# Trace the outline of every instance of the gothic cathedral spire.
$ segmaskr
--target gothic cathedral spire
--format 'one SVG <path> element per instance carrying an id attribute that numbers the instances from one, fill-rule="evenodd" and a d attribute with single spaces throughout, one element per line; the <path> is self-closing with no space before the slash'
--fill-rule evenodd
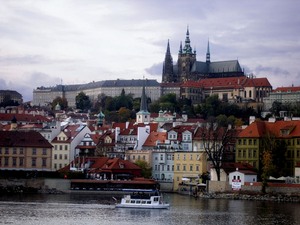
<path id="1" fill-rule="evenodd" d="M 166 53 L 165 55 L 165 59 L 163 64 L 163 68 L 162 81 L 163 83 L 170 82 L 174 82 L 175 80 L 174 81 L 173 65 L 173 61 L 170 50 L 169 40 L 168 40 Z"/>
<path id="2" fill-rule="evenodd" d="M 210 52 L 209 43 L 209 39 L 208 41 L 207 49 L 206 58 L 206 63 L 210 63 Z"/>

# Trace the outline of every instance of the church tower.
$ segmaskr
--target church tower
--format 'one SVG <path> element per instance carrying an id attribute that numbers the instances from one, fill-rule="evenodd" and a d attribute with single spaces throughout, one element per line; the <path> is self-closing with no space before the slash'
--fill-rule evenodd
<path id="1" fill-rule="evenodd" d="M 210 52 L 209 43 L 209 39 L 208 42 L 207 48 L 206 59 L 206 63 L 209 64 L 210 62 Z"/>
<path id="2" fill-rule="evenodd" d="M 142 92 L 140 107 L 140 111 L 136 114 L 136 123 L 149 123 L 150 121 L 150 113 L 148 112 L 147 105 L 147 99 L 145 91 L 145 83 L 144 81 Z"/>
<path id="3" fill-rule="evenodd" d="M 163 65 L 162 79 L 162 83 L 175 82 L 178 80 L 174 77 L 173 66 L 173 60 L 170 51 L 169 41 L 168 39 L 167 48 L 167 49 L 164 62 Z"/>
<path id="4" fill-rule="evenodd" d="M 180 47 L 178 57 L 178 63 L 177 61 L 178 66 L 178 70 L 179 80 L 182 81 L 190 80 L 192 78 L 191 73 L 191 69 L 196 60 L 196 51 L 193 51 L 191 46 L 190 43 L 189 32 L 189 28 L 187 27 L 186 37 L 185 42 L 184 48 L 182 50 L 182 44 L 180 44 Z"/>

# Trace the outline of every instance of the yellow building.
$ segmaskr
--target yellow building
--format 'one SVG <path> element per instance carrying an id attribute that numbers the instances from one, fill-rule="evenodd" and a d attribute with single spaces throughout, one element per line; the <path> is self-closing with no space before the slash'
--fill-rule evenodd
<path id="1" fill-rule="evenodd" d="M 39 133 L 35 131 L 0 131 L 0 168 L 10 170 L 26 170 L 47 171 L 51 171 L 51 165 L 52 145 Z"/>
<path id="2" fill-rule="evenodd" d="M 189 183 L 195 183 L 195 186 L 198 182 L 201 183 L 200 177 L 202 173 L 206 172 L 206 159 L 205 155 L 201 152 L 175 152 L 174 155 L 174 177 L 173 190 L 177 192 L 179 184 L 186 181 L 189 181 Z"/>

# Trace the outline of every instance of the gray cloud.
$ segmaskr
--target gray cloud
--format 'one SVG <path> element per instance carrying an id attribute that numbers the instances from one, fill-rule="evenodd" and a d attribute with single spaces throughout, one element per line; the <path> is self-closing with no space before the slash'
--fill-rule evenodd
<path id="1" fill-rule="evenodd" d="M 161 76 L 162 72 L 163 64 L 163 62 L 154 64 L 150 67 L 145 69 L 145 71 L 151 75 L 160 76 Z"/>

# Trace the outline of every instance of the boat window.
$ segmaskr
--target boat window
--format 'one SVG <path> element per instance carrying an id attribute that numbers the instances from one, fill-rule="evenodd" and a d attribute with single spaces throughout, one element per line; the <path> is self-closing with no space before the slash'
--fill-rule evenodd
<path id="1" fill-rule="evenodd" d="M 143 201 L 140 203 L 145 204 L 146 204 L 146 201 Z"/>
<path id="2" fill-rule="evenodd" d="M 139 204 L 140 204 L 140 200 L 137 200 L 136 203 Z"/>
<path id="3" fill-rule="evenodd" d="M 130 201 L 131 200 L 126 200 L 126 203 L 129 203 Z"/>
<path id="4" fill-rule="evenodd" d="M 151 204 L 151 201 L 147 201 L 147 204 Z"/>
<path id="5" fill-rule="evenodd" d="M 135 200 L 131 200 L 131 203 L 135 203 Z"/>
<path id="6" fill-rule="evenodd" d="M 155 197 L 154 200 L 156 202 L 159 200 L 158 197 Z"/>

